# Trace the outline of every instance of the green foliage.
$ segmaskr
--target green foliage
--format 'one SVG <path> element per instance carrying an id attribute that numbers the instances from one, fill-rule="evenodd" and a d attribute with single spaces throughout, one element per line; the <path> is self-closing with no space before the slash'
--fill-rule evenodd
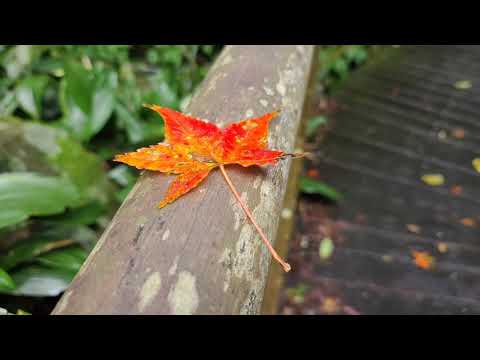
<path id="1" fill-rule="evenodd" d="M 0 202 L 3 208 L 0 214 L 0 228 L 10 226 L 18 223 L 26 219 L 30 216 L 40 216 L 56 214 L 63 212 L 67 207 L 75 203 L 77 195 L 72 185 L 60 178 L 43 176 L 34 173 L 20 172 L 0 174 Z"/>
<path id="2" fill-rule="evenodd" d="M 181 110 L 186 106 L 195 88 L 204 77 L 212 61 L 222 47 L 215 45 L 54 45 L 0 45 L 0 198 L 2 205 L 0 212 L 0 293 L 22 296 L 55 296 L 62 292 L 77 272 L 113 214 L 135 183 L 138 174 L 135 170 L 109 161 L 116 154 L 161 141 L 164 135 L 163 122 L 157 114 L 142 107 L 143 103 L 155 103 Z"/>
<path id="3" fill-rule="evenodd" d="M 64 127 L 77 139 L 81 141 L 87 141 L 101 131 L 112 114 L 114 109 L 114 95 L 118 82 L 118 78 L 116 72 L 108 69 L 101 69 L 95 68 L 88 70 L 82 65 L 74 62 L 68 62 L 65 68 L 65 75 L 61 82 L 59 96 L 61 108 L 63 115 L 62 122 Z"/>
<path id="4" fill-rule="evenodd" d="M 311 139 L 317 132 L 320 126 L 325 125 L 327 122 L 327 118 L 324 116 L 318 116 L 311 118 L 308 122 L 305 131 L 305 137 L 306 135 L 307 139 Z"/>
<path id="5" fill-rule="evenodd" d="M 37 257 L 36 261 L 48 267 L 66 270 L 71 271 L 75 273 L 79 270 L 83 263 L 86 258 L 87 254 L 85 250 L 79 246 L 74 246 L 61 250 L 50 252 L 44 255 Z"/>
<path id="6" fill-rule="evenodd" d="M 365 62 L 372 51 L 376 51 L 378 45 L 328 45 L 321 48 L 319 52 L 319 70 L 317 76 L 319 81 L 327 90 L 338 82 L 345 79 L 351 71 Z"/>
<path id="7" fill-rule="evenodd" d="M 16 284 L 16 289 L 9 293 L 13 295 L 34 296 L 57 296 L 65 290 L 75 275 L 75 272 L 61 269 L 54 269 L 43 266 L 33 265 L 21 269 L 13 274 L 12 277 Z"/>
<path id="8" fill-rule="evenodd" d="M 0 291 L 7 291 L 15 289 L 16 286 L 13 280 L 6 271 L 1 268 L 0 269 Z"/>
<path id="9" fill-rule="evenodd" d="M 319 256 L 321 260 L 326 260 L 330 258 L 333 252 L 335 247 L 333 242 L 330 237 L 326 237 L 321 240 L 319 247 Z"/>
<path id="10" fill-rule="evenodd" d="M 328 185 L 322 182 L 313 179 L 308 177 L 302 177 L 300 180 L 300 189 L 303 193 L 307 194 L 311 194 L 320 195 L 326 197 L 331 200 L 336 201 L 341 199 L 342 195 L 334 189 Z"/>

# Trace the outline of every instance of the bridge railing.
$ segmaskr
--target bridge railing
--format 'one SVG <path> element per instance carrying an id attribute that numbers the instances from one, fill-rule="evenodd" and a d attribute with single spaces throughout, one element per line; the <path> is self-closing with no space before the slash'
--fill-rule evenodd
<path id="1" fill-rule="evenodd" d="M 261 308 L 270 267 L 272 263 L 271 280 L 280 266 L 271 262 L 270 254 L 235 200 L 219 171 L 213 171 L 199 187 L 161 210 L 156 207 L 171 180 L 163 174 L 148 172 L 143 173 L 54 310 L 52 314 L 259 314 Z M 313 62 L 314 46 L 303 45 L 269 46 L 226 46 L 219 56 L 189 104 L 186 113 L 223 125 L 282 108 L 281 114 L 270 124 L 269 147 L 290 152 L 295 151 L 296 143 Z M 283 238 L 278 232 L 281 215 L 288 218 L 284 205 L 293 160 L 288 159 L 266 168 L 248 168 L 229 166 L 227 170 L 240 193 L 269 239 L 273 240 Z M 275 288 L 275 280 L 268 286 Z M 286 251 L 284 242 L 281 253 Z"/>

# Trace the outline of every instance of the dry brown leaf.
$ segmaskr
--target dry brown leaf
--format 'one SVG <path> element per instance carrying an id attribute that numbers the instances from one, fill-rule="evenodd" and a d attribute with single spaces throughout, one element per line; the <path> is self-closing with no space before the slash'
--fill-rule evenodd
<path id="1" fill-rule="evenodd" d="M 458 185 L 455 185 L 450 188 L 450 191 L 452 194 L 457 196 L 462 194 L 463 190 L 463 188 L 462 187 Z"/>
<path id="2" fill-rule="evenodd" d="M 464 218 L 459 221 L 465 226 L 468 227 L 474 227 L 475 225 L 475 220 L 471 218 Z"/>
<path id="3" fill-rule="evenodd" d="M 451 130 L 451 136 L 456 139 L 460 140 L 464 139 L 465 135 L 465 132 L 463 128 L 455 128 Z"/>
<path id="4" fill-rule="evenodd" d="M 340 307 L 339 303 L 337 299 L 332 297 L 326 297 L 323 302 L 321 308 L 322 312 L 332 315 L 337 313 L 340 311 Z"/>
<path id="5" fill-rule="evenodd" d="M 407 224 L 406 226 L 408 231 L 412 233 L 419 234 L 421 231 L 421 227 L 415 224 Z"/>
<path id="6" fill-rule="evenodd" d="M 448 245 L 445 243 L 442 242 L 437 244 L 437 248 L 440 253 L 446 253 L 448 250 Z"/>

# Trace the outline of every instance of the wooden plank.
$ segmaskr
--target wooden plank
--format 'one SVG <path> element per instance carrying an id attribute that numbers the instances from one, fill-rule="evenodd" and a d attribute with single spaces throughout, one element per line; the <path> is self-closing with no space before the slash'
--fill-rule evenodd
<path id="1" fill-rule="evenodd" d="M 213 171 L 199 187 L 161 210 L 156 207 L 171 179 L 161 174 L 144 172 L 55 309 L 52 314 L 258 314 L 260 307 L 271 258 L 267 250 L 235 201 L 219 171 Z M 271 148 L 293 151 L 312 61 L 313 46 L 226 46 L 188 106 L 188 113 L 224 125 L 281 108 L 283 113 L 271 124 L 269 144 Z M 227 167 L 229 174 L 270 240 L 275 238 L 291 163 L 291 159 L 280 162 L 276 167 L 255 168 Z"/>
<path id="2" fill-rule="evenodd" d="M 276 243 L 279 255 L 286 259 L 288 252 L 289 241 L 295 228 L 295 211 L 297 204 L 299 181 L 304 163 L 303 159 L 299 159 L 292 164 L 282 212 L 277 235 Z M 270 270 L 265 290 L 265 297 L 262 304 L 261 313 L 265 315 L 272 315 L 277 314 L 280 296 L 284 281 L 284 272 L 282 268 L 273 265 Z M 303 113 L 303 118 L 308 119 L 314 112 L 317 104 L 317 100 L 314 95 L 317 87 L 316 74 L 316 70 L 318 66 L 318 56 L 319 48 L 316 46 L 313 56 L 312 70 L 310 76 Z M 302 121 L 300 125 L 299 132 L 300 136 L 297 137 L 295 147 L 301 149 L 304 147 L 304 136 L 306 121 Z"/>
<path id="3" fill-rule="evenodd" d="M 458 90 L 452 85 L 459 80 L 470 80 L 475 84 L 480 68 L 475 62 L 479 47 L 464 47 L 459 60 L 458 49 L 448 46 L 424 47 L 412 51 L 403 47 L 398 50 L 393 50 L 359 70 L 332 93 L 339 110 L 329 117 L 329 131 L 314 151 L 310 161 L 306 161 L 307 169 L 315 169 L 321 180 L 333 186 L 345 196 L 336 204 L 326 203 L 311 197 L 302 197 L 299 202 L 300 213 L 295 237 L 292 242 L 288 260 L 299 270 L 286 276 L 287 287 L 303 289 L 301 306 L 292 296 L 284 296 L 282 312 L 295 314 L 336 312 L 370 314 L 478 314 L 480 310 L 480 293 L 479 232 L 480 226 L 479 175 L 471 164 L 479 152 L 480 124 L 476 116 L 480 104 L 475 98 L 479 89 Z M 427 269 L 420 268 L 414 261 L 413 250 L 427 252 L 435 258 L 435 266 Z M 427 173 L 439 173 L 445 177 L 445 184 L 436 188 L 423 183 L 420 178 Z M 333 254 L 326 260 L 319 257 L 319 246 L 326 236 L 334 242 Z M 451 131 L 456 127 L 464 128 L 465 138 L 455 138 Z"/>

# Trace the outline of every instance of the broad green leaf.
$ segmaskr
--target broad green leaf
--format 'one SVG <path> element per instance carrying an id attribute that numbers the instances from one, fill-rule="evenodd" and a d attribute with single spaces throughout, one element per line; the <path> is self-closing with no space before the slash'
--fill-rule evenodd
<path id="1" fill-rule="evenodd" d="M 306 137 L 308 138 L 312 138 L 316 133 L 319 127 L 327 123 L 327 118 L 324 116 L 316 116 L 308 121 L 305 132 Z"/>
<path id="2" fill-rule="evenodd" d="M 164 125 L 163 120 L 162 122 L 150 123 L 145 123 L 144 125 L 146 134 L 145 137 L 145 141 L 152 142 L 150 143 L 158 142 L 162 141 L 164 138 Z"/>
<path id="3" fill-rule="evenodd" d="M 117 102 L 115 108 L 115 112 L 116 116 L 122 127 L 126 129 L 127 135 L 131 143 L 137 143 L 143 141 L 145 137 L 145 130 L 141 122 L 130 113 L 125 106 Z"/>
<path id="4" fill-rule="evenodd" d="M 22 240 L 13 245 L 3 256 L 0 256 L 0 267 L 8 271 L 19 265 L 33 261 L 36 257 L 50 252 L 55 251 L 64 246 L 72 246 L 72 242 L 83 245 L 81 246 L 88 250 L 92 249 L 98 239 L 98 235 L 87 226 L 57 224 L 53 225 L 45 225 L 37 226 L 31 230 L 33 234 L 30 238 Z"/>
<path id="5" fill-rule="evenodd" d="M 10 270 L 16 266 L 23 263 L 31 261 L 37 256 L 52 250 L 57 246 L 58 240 L 54 241 L 47 238 L 39 239 L 26 240 L 21 242 L 8 251 L 7 254 L 0 257 L 0 266 L 6 270 Z"/>
<path id="6" fill-rule="evenodd" d="M 303 193 L 310 194 L 315 194 L 324 196 L 330 199 L 335 201 L 341 199 L 343 196 L 330 186 L 326 184 L 307 177 L 302 177 L 300 180 L 300 188 Z"/>
<path id="7" fill-rule="evenodd" d="M 337 74 L 342 78 L 343 78 L 347 75 L 349 67 L 347 62 L 342 58 L 340 58 L 336 60 L 333 66 L 334 69 Z"/>
<path id="8" fill-rule="evenodd" d="M 361 63 L 365 60 L 367 56 L 367 52 L 363 45 L 355 45 L 347 47 L 347 48 L 345 52 L 346 58 L 350 61 L 356 64 L 360 64 Z"/>
<path id="9" fill-rule="evenodd" d="M 50 268 L 39 265 L 30 265 L 20 269 L 12 274 L 12 277 L 17 286 L 13 291 L 9 291 L 7 292 L 13 295 L 32 296 L 58 296 L 66 289 L 75 276 L 76 272 L 57 268 Z"/>
<path id="10" fill-rule="evenodd" d="M 35 260 L 41 264 L 50 267 L 55 268 L 59 268 L 76 272 L 80 269 L 88 254 L 82 247 L 78 246 L 73 246 L 66 248 L 53 251 L 44 255 L 39 256 Z"/>
<path id="11" fill-rule="evenodd" d="M 33 118 L 38 120 L 41 116 L 41 103 L 42 97 L 48 83 L 48 77 L 44 75 L 39 75 L 37 76 L 31 76 L 24 79 L 20 82 L 16 89 L 16 97 L 19 104 L 22 109 L 29 114 Z"/>
<path id="12" fill-rule="evenodd" d="M 18 78 L 25 70 L 31 63 L 34 56 L 33 45 L 18 45 L 9 49 L 5 55 L 2 59 L 2 64 L 6 72 L 7 77 L 14 79 Z"/>
<path id="13" fill-rule="evenodd" d="M 73 62 L 67 63 L 65 76 L 62 82 L 60 92 L 60 99 L 62 110 L 64 114 L 63 123 L 73 136 L 79 140 L 83 141 L 87 141 L 95 135 L 103 128 L 113 112 L 115 104 L 115 100 L 114 91 L 117 86 L 117 73 L 110 71 L 87 70 L 81 65 Z"/>
<path id="14" fill-rule="evenodd" d="M 127 186 L 135 183 L 137 177 L 133 175 L 129 167 L 124 165 L 118 165 L 111 170 L 109 171 L 108 176 L 120 185 L 123 186 Z"/>
<path id="15" fill-rule="evenodd" d="M 71 209 L 64 213 L 59 215 L 49 217 L 46 221 L 55 223 L 59 223 L 73 225 L 91 225 L 96 223 L 97 219 L 106 214 L 106 208 L 101 203 L 97 202 L 93 202 L 82 207 Z"/>
<path id="16" fill-rule="evenodd" d="M 178 108 L 179 102 L 179 98 L 176 89 L 171 84 L 169 80 L 171 74 L 165 69 L 164 71 L 160 71 L 154 76 L 148 78 L 148 80 L 151 90 L 145 94 L 145 102 L 150 103 L 163 104 L 163 106 L 174 108 Z"/>
<path id="17" fill-rule="evenodd" d="M 201 45 L 201 48 L 204 53 L 208 55 L 211 55 L 213 53 L 214 49 L 214 45 Z"/>
<path id="18" fill-rule="evenodd" d="M 319 257 L 323 260 L 327 260 L 332 254 L 334 250 L 334 246 L 333 242 L 330 237 L 326 237 L 321 240 L 319 247 Z"/>
<path id="19" fill-rule="evenodd" d="M 10 291 L 14 289 L 15 289 L 16 286 L 14 281 L 6 271 L 1 268 L 0 269 L 0 291 Z"/>
<path id="20" fill-rule="evenodd" d="M 49 175 L 56 175 L 66 179 L 76 188 L 79 196 L 73 207 L 83 206 L 93 201 L 99 201 L 102 205 L 113 204 L 114 185 L 109 181 L 105 169 L 105 163 L 95 154 L 84 149 L 82 145 L 73 139 L 62 129 L 26 121 L 20 121 L 15 118 L 0 119 L 0 147 L 2 151 L 0 155 L 0 165 L 4 163 L 8 164 L 6 171 L 21 172 L 34 172 Z"/>
<path id="21" fill-rule="evenodd" d="M 5 173 L 0 175 L 0 202 L 2 205 L 0 212 L 0 228 L 16 224 L 26 219 L 31 216 L 42 216 L 56 214 L 62 212 L 69 206 L 78 201 L 78 195 L 76 189 L 67 181 L 58 177 L 51 177 L 39 175 L 35 173 Z"/>
<path id="22" fill-rule="evenodd" d="M 1 99 L 0 97 L 0 117 L 7 116 L 11 115 L 14 111 L 17 106 L 17 100 L 14 91 L 7 91 Z"/>

